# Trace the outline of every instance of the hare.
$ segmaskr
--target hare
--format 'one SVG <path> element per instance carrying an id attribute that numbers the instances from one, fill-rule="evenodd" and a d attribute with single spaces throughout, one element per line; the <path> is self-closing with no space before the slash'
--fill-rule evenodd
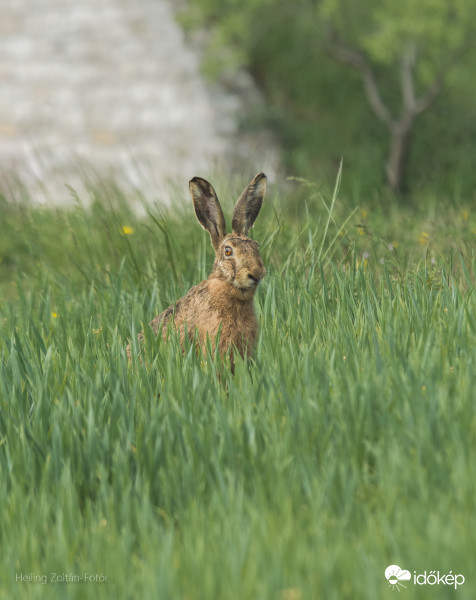
<path id="1" fill-rule="evenodd" d="M 232 219 L 232 233 L 227 234 L 225 219 L 215 190 L 209 182 L 199 177 L 194 177 L 189 184 L 190 192 L 197 218 L 203 228 L 210 234 L 211 242 L 216 254 L 212 271 L 208 278 L 192 288 L 181 298 L 152 320 L 150 325 L 155 335 L 161 334 L 165 340 L 169 323 L 180 332 L 182 346 L 186 335 L 195 340 L 200 348 L 205 352 L 207 337 L 214 353 L 217 338 L 219 342 L 218 352 L 223 356 L 229 349 L 233 368 L 233 354 L 236 349 L 243 358 L 251 356 L 257 339 L 258 324 L 254 309 L 253 300 L 257 288 L 266 272 L 259 251 L 258 243 L 246 236 L 260 211 L 266 189 L 266 175 L 260 171 L 251 181 L 241 194 L 234 207 Z M 144 336 L 142 331 L 137 337 L 142 344 Z M 127 347 L 127 355 L 131 359 L 131 346 Z"/>

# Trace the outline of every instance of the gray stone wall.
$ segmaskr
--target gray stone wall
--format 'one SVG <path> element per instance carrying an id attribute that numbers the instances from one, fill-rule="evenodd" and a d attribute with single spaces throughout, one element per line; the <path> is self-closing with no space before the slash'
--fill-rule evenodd
<path id="1" fill-rule="evenodd" d="M 173 0 L 2 0 L 0 23 L 0 177 L 3 181 L 14 171 L 37 201 L 68 202 L 66 184 L 80 189 L 85 174 L 113 175 L 124 185 L 153 198 L 165 198 L 165 188 L 169 182 L 186 188 L 188 180 L 194 175 L 211 176 L 218 170 L 238 171 L 247 176 L 264 169 L 272 179 L 278 163 L 278 153 L 272 137 L 265 131 L 242 133 L 236 123 L 258 96 L 246 74 L 238 74 L 234 92 L 222 86 L 208 87 L 200 73 L 200 52 L 187 41 L 173 14 L 178 5 Z"/>

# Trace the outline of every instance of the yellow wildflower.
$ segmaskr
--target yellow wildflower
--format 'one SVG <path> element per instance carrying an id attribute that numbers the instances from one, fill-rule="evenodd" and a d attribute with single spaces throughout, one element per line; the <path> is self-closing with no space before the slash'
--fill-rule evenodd
<path id="1" fill-rule="evenodd" d="M 423 231 L 423 232 L 420 233 L 419 238 L 419 244 L 423 246 L 424 245 L 426 245 L 429 241 L 429 235 L 428 233 Z"/>
<path id="2" fill-rule="evenodd" d="M 300 600 L 302 597 L 302 593 L 300 589 L 298 588 L 289 588 L 283 590 L 281 595 L 283 600 Z"/>
<path id="3" fill-rule="evenodd" d="M 128 226 L 123 226 L 121 229 L 121 235 L 131 235 L 134 233 L 134 229 L 132 227 Z"/>

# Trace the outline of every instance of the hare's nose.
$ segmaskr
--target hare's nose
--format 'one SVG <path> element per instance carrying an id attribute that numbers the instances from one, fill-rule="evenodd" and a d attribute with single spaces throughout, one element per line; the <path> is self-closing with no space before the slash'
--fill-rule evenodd
<path id="1" fill-rule="evenodd" d="M 259 278 L 255 276 L 250 273 L 248 275 L 249 280 L 255 285 L 259 285 L 258 284 L 260 280 Z"/>

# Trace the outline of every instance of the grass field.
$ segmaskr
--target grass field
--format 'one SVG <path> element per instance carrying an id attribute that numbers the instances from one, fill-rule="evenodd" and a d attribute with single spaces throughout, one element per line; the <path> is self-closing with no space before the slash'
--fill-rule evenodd
<path id="1" fill-rule="evenodd" d="M 476 374 L 475 217 L 465 205 L 422 200 L 416 209 L 336 202 L 330 214 L 313 186 L 283 193 L 271 187 L 252 236 L 259 240 L 268 273 L 255 299 L 262 332 L 252 364 L 237 363 L 235 378 L 220 363 L 181 349 L 175 337 L 166 345 L 147 336 L 146 360 L 129 366 L 124 347 L 149 320 L 209 273 L 213 257 L 207 234 L 200 229 L 186 196 L 167 212 L 154 205 L 146 217 L 138 219 L 114 184 L 101 184 L 68 209 L 36 207 L 9 191 L 0 198 L 0 598 L 228 600 L 387 599 L 398 595 L 383 576 L 387 566 L 396 564 L 412 573 L 399 598 L 475 598 L 476 514 Z M 465 576 L 463 585 L 415 583 L 412 578 L 425 572 Z M 243 187 L 242 179 L 226 195 L 224 182 L 215 184 L 229 213 L 234 194 Z"/>

